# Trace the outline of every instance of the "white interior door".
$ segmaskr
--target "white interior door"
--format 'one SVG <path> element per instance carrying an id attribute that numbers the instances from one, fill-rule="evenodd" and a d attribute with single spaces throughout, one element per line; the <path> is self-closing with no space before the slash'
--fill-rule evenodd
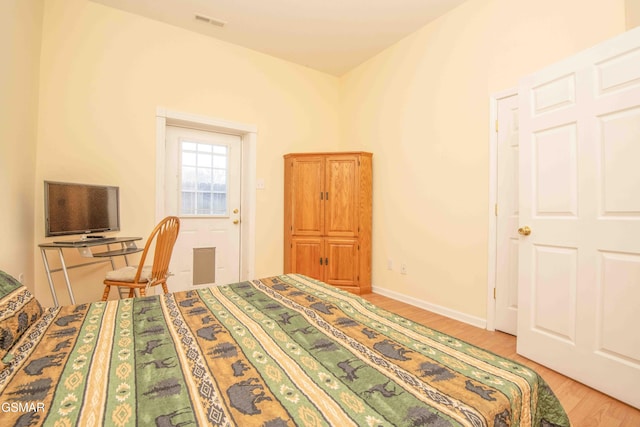
<path id="1" fill-rule="evenodd" d="M 201 287 L 238 282 L 240 278 L 240 217 L 241 136 L 170 126 L 166 126 L 166 137 L 165 214 L 178 215 L 181 220 L 181 230 L 171 259 L 171 271 L 174 276 L 169 282 L 171 291 L 186 290 Z"/>
<path id="2" fill-rule="evenodd" d="M 637 330 L 640 319 L 640 29 L 635 29 L 524 79 L 519 87 L 520 107 L 520 225 L 530 227 L 531 234 L 520 238 L 518 345 L 519 353 L 640 409 L 640 334 Z"/>
<path id="3" fill-rule="evenodd" d="M 518 95 L 497 99 L 497 115 L 498 119 L 497 142 L 496 241 L 495 316 L 495 328 L 513 335 L 517 334 L 518 288 L 518 276 L 519 236 L 517 232 L 519 218 L 518 173 L 519 151 L 518 116 Z"/>

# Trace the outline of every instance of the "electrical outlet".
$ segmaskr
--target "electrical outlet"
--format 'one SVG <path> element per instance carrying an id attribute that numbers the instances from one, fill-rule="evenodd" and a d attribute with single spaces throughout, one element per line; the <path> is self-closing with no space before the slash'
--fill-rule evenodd
<path id="1" fill-rule="evenodd" d="M 408 274 L 407 273 L 407 267 L 405 263 L 402 263 L 400 267 L 400 273 L 404 275 Z"/>

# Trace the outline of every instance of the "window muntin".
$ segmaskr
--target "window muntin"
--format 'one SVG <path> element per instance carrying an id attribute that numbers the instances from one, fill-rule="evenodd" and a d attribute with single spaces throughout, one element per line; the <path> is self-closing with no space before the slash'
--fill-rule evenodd
<path id="1" fill-rule="evenodd" d="M 200 142 L 189 140 L 180 140 L 180 174 L 179 178 L 180 198 L 180 215 L 189 216 L 228 216 L 228 205 L 227 201 L 229 174 L 228 165 L 229 147 L 225 145 Z"/>

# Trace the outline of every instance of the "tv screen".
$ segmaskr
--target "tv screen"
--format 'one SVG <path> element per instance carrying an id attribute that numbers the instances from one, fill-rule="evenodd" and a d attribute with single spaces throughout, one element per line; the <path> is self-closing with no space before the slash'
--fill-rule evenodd
<path id="1" fill-rule="evenodd" d="M 93 185 L 45 181 L 45 236 L 52 236 L 95 233 L 95 232 L 120 231 L 119 212 L 119 188 L 114 186 Z"/>

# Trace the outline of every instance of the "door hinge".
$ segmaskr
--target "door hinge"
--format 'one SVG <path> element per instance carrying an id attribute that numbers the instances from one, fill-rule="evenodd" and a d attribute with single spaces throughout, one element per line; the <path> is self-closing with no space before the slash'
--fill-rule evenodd
<path id="1" fill-rule="evenodd" d="M 494 286 L 493 291 L 493 298 L 495 301 L 496 297 L 496 289 Z"/>
<path id="2" fill-rule="evenodd" d="M 497 202 L 494 206 L 494 210 L 495 216 L 498 216 L 498 206 Z"/>
<path id="3" fill-rule="evenodd" d="M 497 134 L 499 127 L 498 121 L 496 118 L 495 123 L 495 131 Z"/>

